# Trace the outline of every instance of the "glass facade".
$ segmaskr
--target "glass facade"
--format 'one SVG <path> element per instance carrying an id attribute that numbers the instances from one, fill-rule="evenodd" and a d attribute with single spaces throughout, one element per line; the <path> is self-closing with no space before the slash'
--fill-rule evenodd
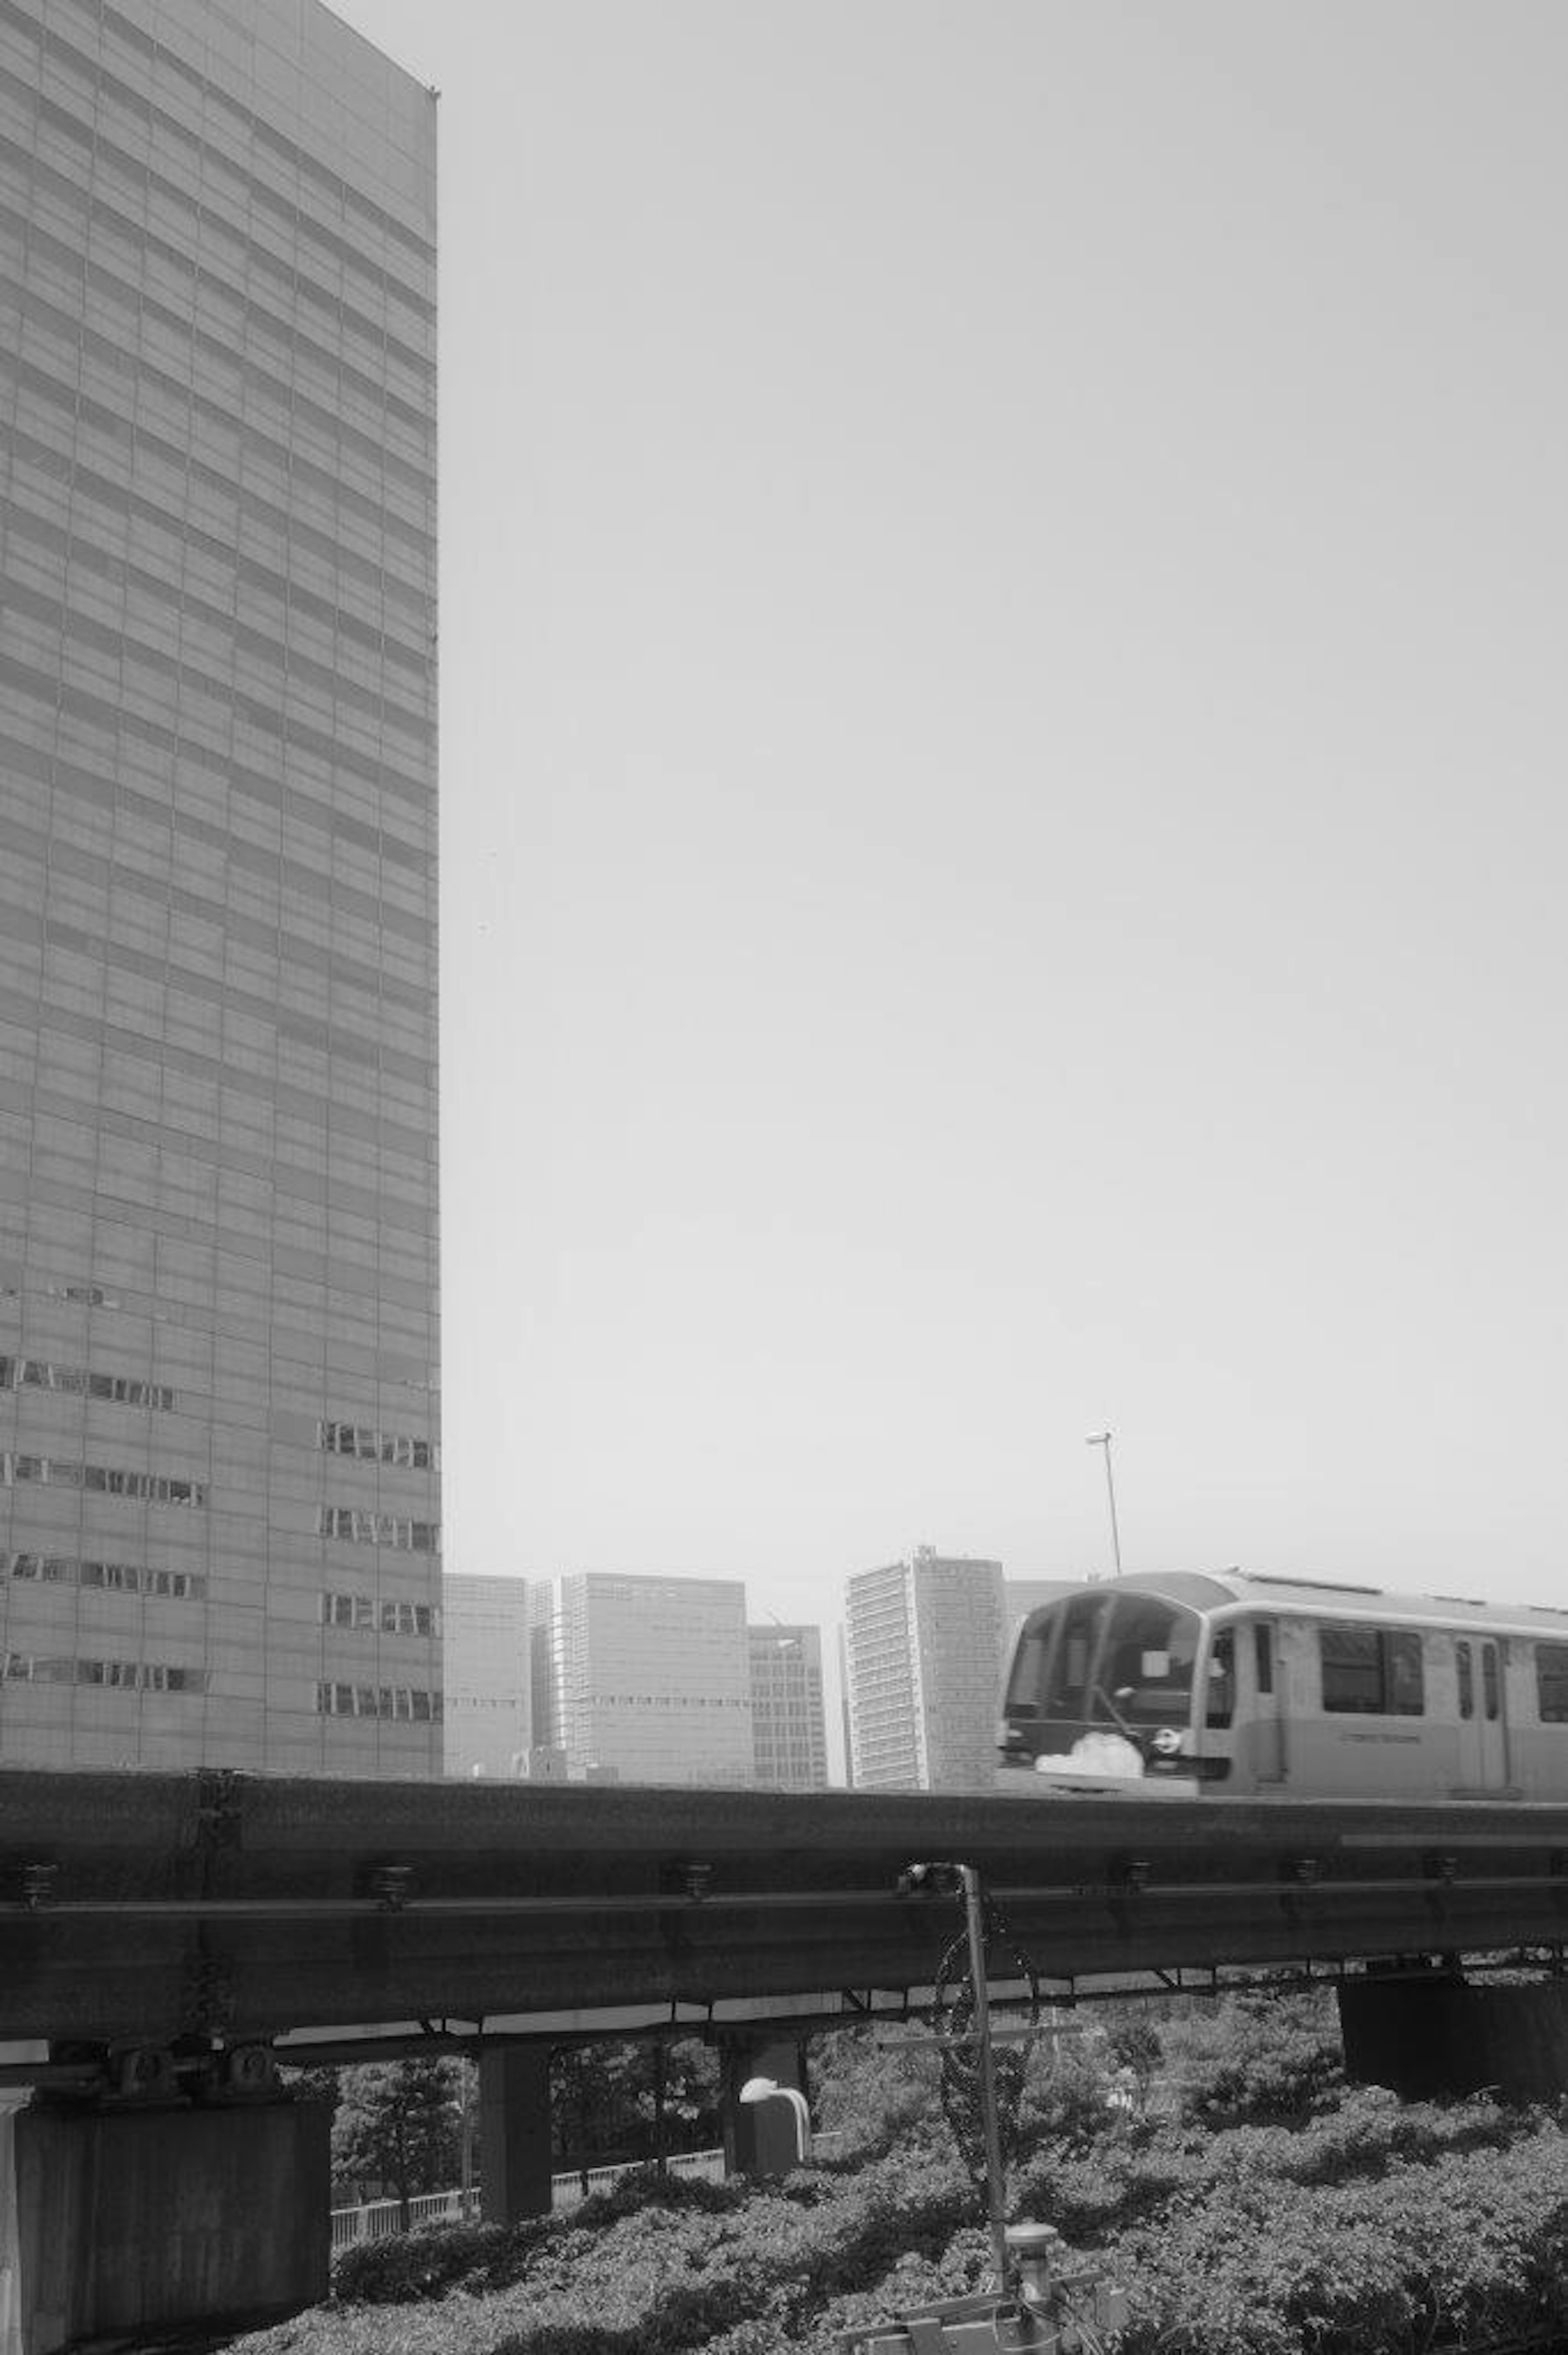
<path id="1" fill-rule="evenodd" d="M 758 1787 L 805 1790 L 827 1788 L 828 1770 L 821 1634 L 815 1625 L 773 1624 L 748 1627 L 755 1780 Z"/>
<path id="2" fill-rule="evenodd" d="M 516 1778 L 522 1772 L 531 1748 L 529 1589 L 524 1579 L 450 1573 L 443 1581 L 445 1660 L 445 1770 L 450 1774 Z"/>
<path id="3" fill-rule="evenodd" d="M 62 1764 L 231 1764 L 345 1774 L 439 1773 L 441 1738 L 436 1155 L 435 99 L 313 0 L 0 0 L 0 1759 Z"/>
<path id="4" fill-rule="evenodd" d="M 752 1690 L 744 1585 L 736 1581 L 581 1573 L 560 1578 L 539 1589 L 534 1614 L 534 1739 L 563 1754 L 570 1778 L 747 1788 L 754 1780 Z"/>

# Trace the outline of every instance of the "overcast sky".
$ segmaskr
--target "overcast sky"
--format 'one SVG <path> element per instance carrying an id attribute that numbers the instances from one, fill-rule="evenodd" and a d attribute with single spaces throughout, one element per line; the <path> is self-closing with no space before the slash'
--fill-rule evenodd
<path id="1" fill-rule="evenodd" d="M 744 1576 L 757 1612 L 836 1619 L 845 1575 L 919 1544 L 1000 1556 L 1013 1577 L 1069 1576 L 1110 1566 L 1103 1464 L 1085 1435 L 1110 1427 L 1128 1569 L 1224 1564 L 1565 1604 L 1565 702 L 1568 13 L 1554 0 L 339 0 L 340 12 L 442 93 L 445 1504 L 448 1568 L 543 1576 L 575 1569 Z"/>

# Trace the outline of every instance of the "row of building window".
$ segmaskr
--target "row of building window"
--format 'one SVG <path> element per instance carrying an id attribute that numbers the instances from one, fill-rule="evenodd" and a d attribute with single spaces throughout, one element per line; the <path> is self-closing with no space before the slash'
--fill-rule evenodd
<path id="1" fill-rule="evenodd" d="M 434 1460 L 434 1451 L 429 1439 L 381 1432 L 376 1428 L 334 1421 L 323 1421 L 318 1427 L 320 1446 L 325 1451 L 408 1468 L 429 1469 Z"/>
<path id="2" fill-rule="evenodd" d="M 317 1711 L 322 1714 L 423 1722 L 441 1721 L 443 1716 L 443 1697 L 440 1691 L 411 1687 L 368 1687 L 336 1681 L 323 1681 L 317 1685 Z"/>
<path id="3" fill-rule="evenodd" d="M 325 1507 L 320 1511 L 319 1534 L 323 1537 L 418 1552 L 435 1552 L 440 1550 L 440 1524 L 387 1513 L 349 1507 Z"/>
<path id="4" fill-rule="evenodd" d="M 4 1675 L 6 1681 L 59 1684 L 131 1691 L 196 1694 L 207 1691 L 208 1678 L 207 1670 L 164 1663 L 39 1656 L 8 1652 L 4 1655 Z"/>
<path id="5" fill-rule="evenodd" d="M 666 1694 L 589 1694 L 585 1697 L 586 1705 L 597 1707 L 655 1707 L 668 1709 L 751 1709 L 750 1699 L 703 1696 L 673 1696 Z"/>
<path id="6" fill-rule="evenodd" d="M 396 1636 L 433 1636 L 440 1633 L 440 1610 L 426 1604 L 405 1601 L 379 1600 L 368 1595 L 345 1593 L 325 1593 L 321 1599 L 321 1617 L 323 1625 Z"/>
<path id="7" fill-rule="evenodd" d="M 191 1508 L 205 1507 L 208 1499 L 206 1484 L 193 1479 L 20 1453 L 0 1452 L 0 1481 L 7 1485 L 29 1481 L 140 1499 L 150 1503 Z"/>
<path id="8" fill-rule="evenodd" d="M 46 1360 L 0 1356 L 0 1389 L 39 1388 L 159 1411 L 174 1411 L 175 1392 L 168 1386 Z"/>
<path id="9" fill-rule="evenodd" d="M 207 1581 L 203 1574 L 24 1551 L 0 1551 L 0 1574 L 15 1580 L 69 1584 L 95 1590 L 141 1593 L 167 1599 L 201 1600 L 207 1595 Z"/>

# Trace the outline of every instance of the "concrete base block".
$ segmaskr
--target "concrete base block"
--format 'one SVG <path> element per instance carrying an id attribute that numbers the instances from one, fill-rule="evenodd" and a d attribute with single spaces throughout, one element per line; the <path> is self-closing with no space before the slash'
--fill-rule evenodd
<path id="1" fill-rule="evenodd" d="M 147 2327 L 287 2315 L 326 2297 L 330 2273 L 330 2120 L 325 2107 L 311 2103 L 276 2102 L 251 2106 L 99 2109 L 44 2106 L 20 2111 L 14 2119 L 16 2308 L 22 2355 L 48 2355 L 85 2339 Z"/>
<path id="2" fill-rule="evenodd" d="M 1406 2099 L 1444 2098 L 1491 2090 L 1507 2102 L 1549 2102 L 1568 2092 L 1568 1985 L 1556 1981 L 1522 1986 L 1477 1986 L 1436 1975 L 1430 1979 L 1367 1978 L 1340 1986 L 1339 2002 L 1347 2072 L 1354 2081 L 1387 2085 Z"/>

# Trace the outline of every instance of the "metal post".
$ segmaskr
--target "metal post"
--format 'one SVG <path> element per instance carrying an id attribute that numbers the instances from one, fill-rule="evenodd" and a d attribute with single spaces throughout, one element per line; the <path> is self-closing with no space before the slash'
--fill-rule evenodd
<path id="1" fill-rule="evenodd" d="M 1090 1435 L 1086 1444 L 1103 1448 L 1115 1565 L 1118 1577 L 1122 1574 L 1122 1568 L 1112 1465 L 1112 1433 L 1108 1430 L 1101 1433 Z"/>
<path id="2" fill-rule="evenodd" d="M 991 2237 L 998 2292 L 1005 2296 L 1007 2286 L 1006 2195 L 996 2097 L 985 1958 L 985 1938 L 980 1878 L 975 1868 L 962 1863 L 959 1869 L 965 1905 L 975 2009 L 977 2068 L 986 2163 L 987 2213 Z"/>

